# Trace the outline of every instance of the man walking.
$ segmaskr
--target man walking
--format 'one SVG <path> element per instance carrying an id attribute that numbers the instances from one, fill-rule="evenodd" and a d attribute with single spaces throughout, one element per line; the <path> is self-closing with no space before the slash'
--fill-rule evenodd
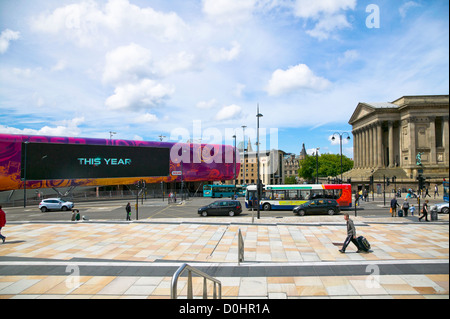
<path id="1" fill-rule="evenodd" d="M 3 243 L 5 243 L 6 237 L 1 234 L 1 229 L 5 226 L 6 222 L 6 215 L 4 211 L 3 212 L 2 207 L 0 204 L 0 239 L 1 239 Z"/>
<path id="2" fill-rule="evenodd" d="M 392 217 L 395 217 L 397 213 L 397 208 L 399 205 L 395 195 L 394 198 L 391 200 L 390 205 L 391 209 Z"/>
<path id="3" fill-rule="evenodd" d="M 356 239 L 356 229 L 353 222 L 349 217 L 349 213 L 345 213 L 344 216 L 345 221 L 346 219 L 347 225 L 347 237 L 343 245 L 342 249 L 338 250 L 342 253 L 346 253 L 344 252 L 351 241 L 357 248 L 357 253 L 361 252 L 359 245 Z"/>
<path id="4" fill-rule="evenodd" d="M 128 203 L 126 206 L 126 219 L 127 221 L 131 221 L 131 206 L 129 202 Z"/>

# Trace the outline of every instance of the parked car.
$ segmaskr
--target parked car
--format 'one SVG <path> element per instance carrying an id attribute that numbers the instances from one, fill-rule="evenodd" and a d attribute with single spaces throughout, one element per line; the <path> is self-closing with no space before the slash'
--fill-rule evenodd
<path id="1" fill-rule="evenodd" d="M 204 217 L 211 215 L 223 215 L 234 216 L 239 215 L 242 211 L 242 206 L 240 202 L 235 200 L 220 200 L 198 209 L 198 214 Z"/>
<path id="2" fill-rule="evenodd" d="M 307 202 L 306 203 L 294 208 L 293 213 L 298 215 L 303 216 L 308 213 L 326 213 L 330 216 L 340 212 L 339 205 L 336 200 L 332 199 L 315 199 Z"/>
<path id="3" fill-rule="evenodd" d="M 449 203 L 447 202 L 443 203 L 440 203 L 435 205 L 436 208 L 438 213 L 447 214 L 449 214 Z"/>
<path id="4" fill-rule="evenodd" d="M 59 198 L 48 198 L 50 199 L 45 199 L 41 201 L 39 205 L 39 209 L 43 212 L 46 212 L 52 210 L 59 210 L 66 211 L 71 209 L 75 206 L 73 202 L 65 201 Z"/>

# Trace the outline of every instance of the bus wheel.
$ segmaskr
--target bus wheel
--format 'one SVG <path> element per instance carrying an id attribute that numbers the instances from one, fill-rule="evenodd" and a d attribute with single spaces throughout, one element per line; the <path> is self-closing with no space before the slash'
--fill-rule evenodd
<path id="1" fill-rule="evenodd" d="M 271 205 L 268 203 L 267 203 L 263 205 L 263 210 L 266 211 L 270 211 L 271 209 Z"/>

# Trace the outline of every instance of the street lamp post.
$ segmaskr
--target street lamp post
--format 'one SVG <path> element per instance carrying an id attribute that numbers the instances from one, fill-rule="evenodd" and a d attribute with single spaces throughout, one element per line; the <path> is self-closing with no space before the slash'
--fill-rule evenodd
<path id="1" fill-rule="evenodd" d="M 334 136 L 338 135 L 340 139 L 340 147 L 341 165 L 341 184 L 343 180 L 343 153 L 342 149 L 343 145 L 343 138 L 346 134 L 347 136 L 347 140 L 350 140 L 351 138 L 349 134 L 350 133 L 345 132 L 341 133 L 337 132 L 333 134 L 332 139 L 333 143 L 336 139 L 336 137 Z"/>
<path id="2" fill-rule="evenodd" d="M 243 185 L 246 185 L 246 171 L 245 154 L 245 129 L 248 127 L 244 125 L 243 127 L 242 125 L 243 131 L 243 160 L 244 164 L 243 169 Z"/>
<path id="3" fill-rule="evenodd" d="M 258 105 L 256 118 L 257 116 L 257 218 L 260 219 L 260 208 L 261 188 L 260 169 L 260 165 L 259 154 L 260 150 L 259 135 L 259 124 L 260 118 L 264 116 L 259 112 L 259 103 Z"/>
<path id="4" fill-rule="evenodd" d="M 318 162 L 319 164 L 318 155 L 320 148 L 316 148 L 316 184 L 319 184 L 318 168 Z"/>
<path id="5" fill-rule="evenodd" d="M 236 134 L 233 135 L 234 143 L 234 154 L 233 158 L 234 170 L 234 183 L 235 185 L 234 190 L 234 194 L 236 198 L 237 177 L 236 162 L 237 149 L 236 148 L 237 138 Z"/>

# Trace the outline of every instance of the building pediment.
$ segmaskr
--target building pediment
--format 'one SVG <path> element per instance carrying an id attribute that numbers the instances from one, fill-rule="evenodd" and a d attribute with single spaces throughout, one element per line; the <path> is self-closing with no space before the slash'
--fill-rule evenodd
<path id="1" fill-rule="evenodd" d="M 375 108 L 365 103 L 359 103 L 357 107 L 349 121 L 349 124 L 353 125 L 355 123 L 359 120 L 365 117 L 370 114 L 375 112 Z"/>

